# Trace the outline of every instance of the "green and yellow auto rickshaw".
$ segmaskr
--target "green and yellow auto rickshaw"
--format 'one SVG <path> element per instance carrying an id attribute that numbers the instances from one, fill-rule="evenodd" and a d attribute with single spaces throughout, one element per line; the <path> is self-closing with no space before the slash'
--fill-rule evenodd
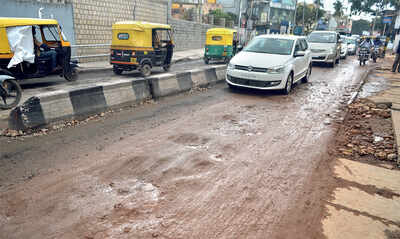
<path id="1" fill-rule="evenodd" d="M 235 30 L 223 28 L 212 28 L 207 31 L 206 37 L 206 41 L 204 57 L 204 61 L 207 65 L 211 60 L 222 60 L 226 63 L 228 63 L 232 57 L 236 54 L 237 48 L 237 31 Z"/>
<path id="2" fill-rule="evenodd" d="M 115 74 L 120 75 L 124 71 L 139 70 L 143 77 L 151 76 L 151 71 L 153 67 L 162 67 L 166 72 L 170 69 L 173 53 L 174 44 L 173 44 L 171 27 L 168 25 L 144 22 L 136 21 L 123 21 L 113 24 L 112 29 L 112 40 L 110 62 L 113 66 L 113 70 Z"/>

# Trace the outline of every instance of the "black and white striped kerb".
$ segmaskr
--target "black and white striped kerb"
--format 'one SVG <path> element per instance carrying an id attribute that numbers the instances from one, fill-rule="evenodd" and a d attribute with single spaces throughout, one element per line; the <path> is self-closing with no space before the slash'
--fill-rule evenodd
<path id="1" fill-rule="evenodd" d="M 162 97 L 189 91 L 195 87 L 205 87 L 225 80 L 226 65 L 220 65 L 218 66 L 211 66 L 207 68 L 187 71 L 173 74 L 169 73 L 162 74 L 145 79 L 121 79 L 111 82 L 107 82 L 87 87 L 82 87 L 67 91 L 62 90 L 46 93 L 30 98 L 20 106 L 14 109 L 10 114 L 9 125 L 10 129 L 23 129 L 39 127 L 60 120 L 75 119 L 102 112 L 110 108 L 139 102 L 149 98 L 156 99 Z"/>
<path id="2" fill-rule="evenodd" d="M 78 119 L 93 114 L 99 113 L 113 107 L 135 103 L 151 97 L 149 86 L 146 79 L 140 79 L 138 80 L 122 80 L 110 83 L 106 83 L 96 86 L 85 88 L 80 88 L 69 91 L 57 91 L 32 97 L 25 102 L 20 106 L 11 111 L 9 121 L 9 127 L 16 130 L 39 127 L 56 121 L 70 119 Z"/>

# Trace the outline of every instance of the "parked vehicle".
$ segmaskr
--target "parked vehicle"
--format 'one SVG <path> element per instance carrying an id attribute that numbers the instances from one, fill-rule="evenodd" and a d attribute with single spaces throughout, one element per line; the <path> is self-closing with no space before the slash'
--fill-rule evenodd
<path id="1" fill-rule="evenodd" d="M 346 59 L 348 54 L 348 49 L 347 38 L 344 36 L 339 40 L 341 45 L 340 58 L 342 59 Z"/>
<path id="2" fill-rule="evenodd" d="M 284 35 L 263 35 L 253 38 L 243 50 L 233 57 L 228 65 L 226 76 L 226 82 L 232 88 L 240 87 L 267 90 L 283 90 L 284 94 L 289 94 L 294 83 L 301 80 L 304 82 L 308 81 L 312 70 L 311 55 L 308 44 L 305 37 Z"/>
<path id="3" fill-rule="evenodd" d="M 0 69 L 6 70 L 12 74 L 12 76 L 19 80 L 21 79 L 43 77 L 52 74 L 60 74 L 67 80 L 71 81 L 76 79 L 76 72 L 77 62 L 71 62 L 71 44 L 66 39 L 57 21 L 53 19 L 10 18 L 6 18 L 0 17 Z"/>
<path id="4" fill-rule="evenodd" d="M 119 75 L 126 71 L 139 70 L 143 77 L 151 76 L 152 67 L 162 67 L 166 72 L 171 68 L 174 44 L 172 38 L 172 31 L 170 25 L 151 23 L 136 21 L 120 21 L 112 25 L 112 40 L 110 62 L 113 66 L 113 70 L 115 74 Z"/>
<path id="5" fill-rule="evenodd" d="M 326 63 L 331 65 L 331 67 L 335 67 L 335 64 L 338 64 L 340 60 L 340 56 L 341 48 L 340 38 L 339 34 L 333 31 L 314 31 L 308 36 L 307 40 L 309 43 L 312 55 L 312 62 L 321 62 Z"/>
<path id="6" fill-rule="evenodd" d="M 354 55 L 356 54 L 357 46 L 357 40 L 354 38 L 350 37 L 346 39 L 347 45 L 347 47 L 348 55 Z"/>
<path id="7" fill-rule="evenodd" d="M 370 49 L 366 47 L 360 47 L 358 55 L 359 62 L 360 66 L 365 64 L 368 60 L 370 57 Z"/>
<path id="8" fill-rule="evenodd" d="M 229 29 L 221 28 L 212 28 L 207 31 L 204 57 L 204 61 L 207 65 L 211 60 L 222 60 L 226 63 L 228 63 L 232 57 L 236 54 L 237 50 L 237 31 Z"/>
<path id="9" fill-rule="evenodd" d="M 0 109 L 9 109 L 14 107 L 17 106 L 20 100 L 22 95 L 22 91 L 19 85 L 16 81 L 14 77 L 5 74 L 1 74 L 3 75 L 0 75 Z"/>

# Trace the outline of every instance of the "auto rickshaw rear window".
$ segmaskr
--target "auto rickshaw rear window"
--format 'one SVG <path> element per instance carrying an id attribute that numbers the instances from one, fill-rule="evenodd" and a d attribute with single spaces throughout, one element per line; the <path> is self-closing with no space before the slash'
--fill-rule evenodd
<path id="1" fill-rule="evenodd" d="M 119 33 L 117 36 L 119 40 L 128 40 L 129 38 L 129 34 L 127 33 Z"/>
<path id="2" fill-rule="evenodd" d="M 221 41 L 222 40 L 222 36 L 213 36 L 212 39 L 214 41 Z"/>
<path id="3" fill-rule="evenodd" d="M 48 41 L 60 41 L 60 39 L 57 26 L 43 26 L 42 28 L 44 36 L 47 42 Z"/>

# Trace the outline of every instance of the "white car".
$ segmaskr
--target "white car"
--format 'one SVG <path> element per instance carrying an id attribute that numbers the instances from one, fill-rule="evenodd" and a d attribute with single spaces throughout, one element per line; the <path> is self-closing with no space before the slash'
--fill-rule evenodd
<path id="1" fill-rule="evenodd" d="M 327 63 L 331 65 L 331 67 L 335 67 L 335 64 L 338 64 L 340 60 L 341 47 L 340 38 L 339 34 L 333 31 L 313 31 L 308 37 L 308 41 L 311 49 L 312 55 L 312 62 L 320 62 Z"/>
<path id="2" fill-rule="evenodd" d="M 347 40 L 348 55 L 354 55 L 356 54 L 357 46 L 356 48 L 357 42 L 357 40 L 355 38 L 351 37 L 350 36 Z"/>
<path id="3" fill-rule="evenodd" d="M 348 54 L 348 48 L 347 39 L 346 37 L 342 37 L 340 41 L 341 42 L 341 46 L 340 57 L 342 59 L 346 59 L 346 58 Z"/>
<path id="4" fill-rule="evenodd" d="M 231 88 L 240 87 L 267 90 L 283 90 L 285 94 L 289 94 L 293 84 L 300 80 L 304 82 L 308 82 L 312 69 L 311 54 L 305 37 L 284 35 L 263 35 L 253 38 L 243 50 L 232 58 L 228 66 L 226 76 L 226 82 Z"/>

